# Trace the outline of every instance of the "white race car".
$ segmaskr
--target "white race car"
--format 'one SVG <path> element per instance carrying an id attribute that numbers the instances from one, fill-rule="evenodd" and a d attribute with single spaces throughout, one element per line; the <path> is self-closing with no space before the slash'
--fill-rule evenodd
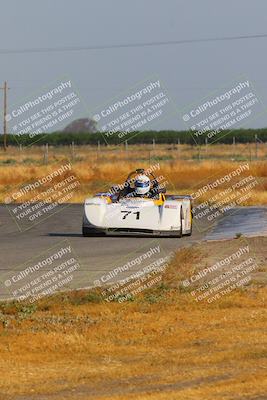
<path id="1" fill-rule="evenodd" d="M 152 235 L 170 237 L 179 237 L 192 234 L 192 204 L 191 197 L 187 195 L 166 195 L 166 189 L 161 187 L 156 177 L 152 173 L 147 174 L 143 169 L 138 169 L 130 173 L 123 185 L 114 186 L 107 192 L 99 193 L 92 197 L 85 199 L 82 231 L 84 236 L 94 236 L 106 234 L 119 234 Z M 134 185 L 141 173 L 149 182 L 149 192 L 144 195 L 136 195 Z M 151 175 L 152 179 L 148 179 Z"/>

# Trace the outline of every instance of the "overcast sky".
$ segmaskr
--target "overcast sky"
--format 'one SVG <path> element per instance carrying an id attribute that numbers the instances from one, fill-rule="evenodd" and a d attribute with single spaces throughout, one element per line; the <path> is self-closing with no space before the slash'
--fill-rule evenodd
<path id="1" fill-rule="evenodd" d="M 10 87 L 9 100 L 11 105 L 64 75 L 68 75 L 77 86 L 89 110 L 103 103 L 141 81 L 155 74 L 161 78 L 178 108 L 182 108 L 244 74 L 255 84 L 256 90 L 263 103 L 267 105 L 267 65 L 266 58 L 267 38 L 134 48 L 123 48 L 72 52 L 21 54 L 0 54 L 0 82 L 7 80 Z M 128 44 L 139 42 L 163 41 L 260 34 L 267 33 L 266 19 L 267 11 L 267 2 L 263 0 L 182 0 L 72 0 L 12 0 L 6 1 L 0 0 L 1 8 L 0 41 L 0 49 L 16 49 L 73 46 Z M 182 119 L 171 118 L 158 127 L 184 129 Z M 267 114 L 248 123 L 252 127 L 260 127 L 267 126 Z"/>

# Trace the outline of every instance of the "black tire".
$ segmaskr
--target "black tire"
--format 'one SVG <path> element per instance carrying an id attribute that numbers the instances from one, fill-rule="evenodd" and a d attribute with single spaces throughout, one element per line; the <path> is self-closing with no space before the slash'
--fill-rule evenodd
<path id="1" fill-rule="evenodd" d="M 187 235 L 187 236 L 191 236 L 192 235 L 193 225 L 193 215 L 192 206 L 190 210 L 191 216 L 191 222 L 190 231 Z"/>
<path id="2" fill-rule="evenodd" d="M 192 206 L 190 210 L 191 216 L 191 222 L 190 231 L 183 236 L 191 236 L 192 235 L 193 225 L 193 217 Z"/>
<path id="3" fill-rule="evenodd" d="M 87 237 L 91 236 L 87 228 L 83 227 L 82 228 L 82 233 L 83 237 Z"/>
<path id="4" fill-rule="evenodd" d="M 178 235 L 176 236 L 179 238 L 181 238 L 183 236 L 182 221 L 182 211 L 183 213 L 182 208 L 181 206 L 180 215 L 180 230 Z"/>
<path id="5" fill-rule="evenodd" d="M 95 229 L 91 229 L 83 226 L 82 229 L 82 233 L 83 237 L 90 237 L 99 236 L 103 236 L 106 234 L 103 232 L 99 231 Z"/>
<path id="6" fill-rule="evenodd" d="M 192 234 L 192 221 L 191 224 L 190 232 L 185 234 L 184 236 L 191 236 Z"/>

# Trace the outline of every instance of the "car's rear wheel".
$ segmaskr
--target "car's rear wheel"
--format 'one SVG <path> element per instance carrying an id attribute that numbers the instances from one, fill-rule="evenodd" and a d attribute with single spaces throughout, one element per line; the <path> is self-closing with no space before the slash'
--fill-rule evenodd
<path id="1" fill-rule="evenodd" d="M 192 207 L 190 210 L 191 217 L 190 220 L 191 222 L 190 227 L 190 231 L 184 235 L 186 236 L 190 236 L 192 235 L 193 225 L 193 216 Z"/>
<path id="2" fill-rule="evenodd" d="M 192 234 L 192 221 L 191 224 L 190 231 L 189 232 L 184 235 L 186 236 L 191 236 Z"/>

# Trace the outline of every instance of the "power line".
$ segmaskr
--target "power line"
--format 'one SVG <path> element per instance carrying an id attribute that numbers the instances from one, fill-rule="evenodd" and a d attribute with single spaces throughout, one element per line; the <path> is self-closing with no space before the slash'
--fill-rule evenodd
<path id="1" fill-rule="evenodd" d="M 42 53 L 51 52 L 62 52 L 77 51 L 98 50 L 128 48 L 146 47 L 161 46 L 188 44 L 223 41 L 228 41 L 250 39 L 267 38 L 267 34 L 256 34 L 254 35 L 245 35 L 239 36 L 219 37 L 210 38 L 192 39 L 187 39 L 171 41 L 161 41 L 138 43 L 119 44 L 105 45 L 77 46 L 65 46 L 50 48 L 36 48 L 14 49 L 0 49 L 0 54 Z"/>

